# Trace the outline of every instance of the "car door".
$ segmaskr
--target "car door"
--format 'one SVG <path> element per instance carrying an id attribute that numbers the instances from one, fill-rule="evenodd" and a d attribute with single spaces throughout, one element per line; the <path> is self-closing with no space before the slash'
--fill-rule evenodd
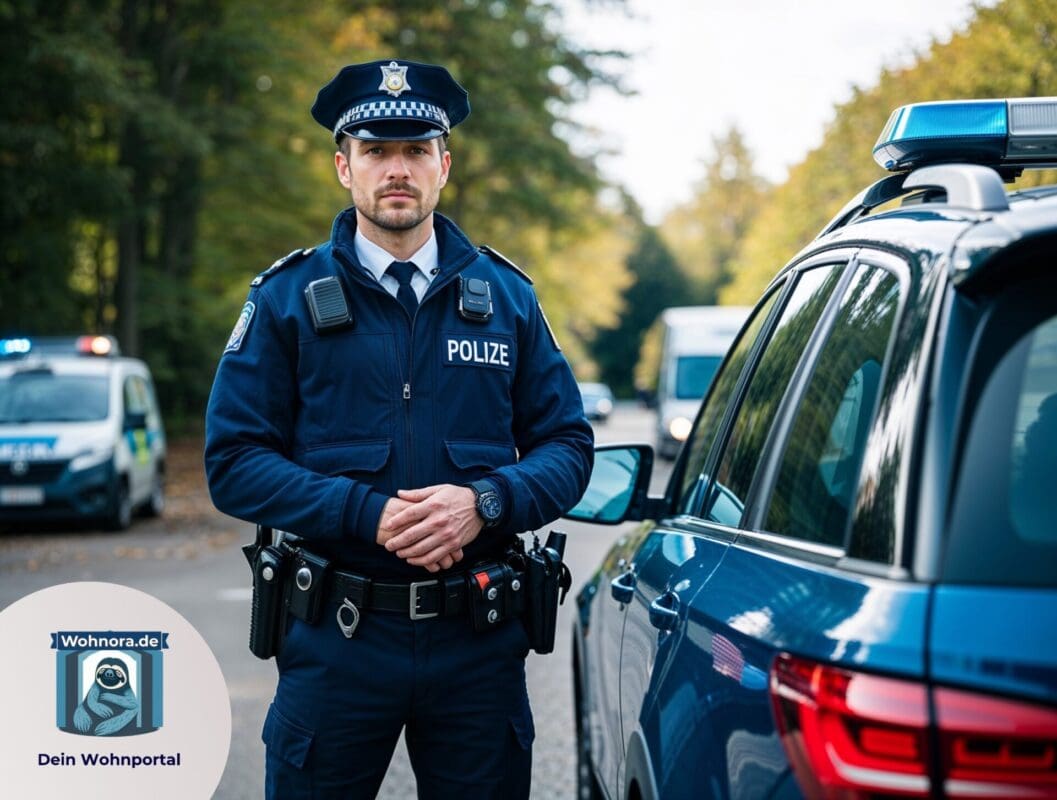
<path id="1" fill-rule="evenodd" d="M 613 596 L 626 607 L 619 662 L 619 730 L 625 747 L 624 758 L 611 785 L 623 787 L 634 781 L 641 787 L 652 785 L 652 753 L 677 750 L 682 731 L 678 727 L 669 730 L 643 729 L 640 722 L 644 708 L 650 707 L 661 692 L 689 709 L 694 707 L 695 684 L 689 680 L 670 687 L 665 679 L 671 664 L 684 658 L 692 659 L 693 637 L 687 630 L 687 601 L 715 568 L 737 532 L 717 530 L 705 537 L 700 521 L 687 512 L 699 503 L 701 467 L 720 431 L 727 410 L 779 296 L 781 285 L 769 292 L 744 329 L 712 385 L 674 474 L 692 476 L 685 481 L 674 476 L 667 492 L 677 512 L 649 531 L 626 561 L 624 571 L 613 581 Z"/>
<path id="2" fill-rule="evenodd" d="M 702 671 L 709 706 L 702 713 L 710 747 L 700 752 L 712 784 L 708 795 L 723 797 L 770 797 L 792 778 L 775 722 L 767 675 L 778 652 L 788 651 L 820 661 L 834 661 L 920 676 L 927 590 L 917 584 L 871 576 L 867 568 L 845 569 L 846 539 L 859 486 L 858 479 L 900 310 L 907 271 L 898 259 L 878 255 L 870 264 L 858 258 L 845 270 L 804 272 L 779 324 L 763 355 L 715 469 L 716 483 L 746 500 L 737 541 L 692 602 L 692 614 L 699 615 L 702 646 L 710 655 L 710 667 Z M 818 299 L 837 274 L 841 282 L 829 291 L 824 311 L 814 313 L 808 291 L 814 281 Z M 708 493 L 701 515 L 715 515 L 715 490 Z"/>
<path id="3" fill-rule="evenodd" d="M 738 453 L 743 462 L 758 457 L 785 387 L 798 360 L 787 353 L 801 353 L 840 278 L 842 264 L 830 261 L 816 266 L 774 288 L 757 309 L 750 327 L 757 329 L 752 352 L 737 352 L 746 342 L 737 345 L 716 384 L 725 397 L 721 406 L 703 409 L 691 434 L 709 439 L 689 449 L 681 478 L 684 517 L 673 520 L 686 540 L 679 542 L 684 552 L 695 555 L 662 586 L 647 578 L 654 569 L 650 561 L 637 562 L 642 586 L 628 615 L 622 652 L 622 710 L 627 738 L 633 728 L 649 749 L 651 779 L 656 783 L 657 797 L 674 798 L 726 795 L 722 764 L 710 756 L 722 744 L 713 737 L 710 725 L 712 650 L 707 621 L 692 603 L 726 556 L 730 544 L 737 535 L 752 477 L 742 462 L 733 472 L 729 460 L 720 461 L 723 481 L 713 480 L 715 458 L 720 449 Z M 678 626 L 667 638 L 651 625 L 658 620 L 657 605 L 664 611 L 674 607 L 679 615 Z M 629 751 L 629 778 L 643 781 Z M 656 651 L 652 672 L 646 669 L 652 646 Z"/>
<path id="4" fill-rule="evenodd" d="M 598 577 L 588 582 L 594 587 L 588 615 L 589 625 L 584 638 L 586 652 L 584 662 L 589 677 L 585 682 L 588 698 L 588 717 L 586 721 L 591 743 L 591 755 L 604 786 L 615 792 L 618 772 L 624 757 L 624 740 L 621 732 L 620 709 L 620 651 L 625 622 L 626 598 L 622 581 L 637 549 L 652 527 L 648 522 L 617 541 L 600 567 Z"/>

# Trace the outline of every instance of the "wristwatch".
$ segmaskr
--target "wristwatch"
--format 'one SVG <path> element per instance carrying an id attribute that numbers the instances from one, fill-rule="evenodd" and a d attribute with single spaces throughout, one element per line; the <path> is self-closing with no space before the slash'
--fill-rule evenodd
<path id="1" fill-rule="evenodd" d="M 483 519 L 485 528 L 491 528 L 498 524 L 503 514 L 503 503 L 501 495 L 496 489 L 493 483 L 487 480 L 480 480 L 467 484 L 475 494 L 475 505 L 478 515 Z"/>

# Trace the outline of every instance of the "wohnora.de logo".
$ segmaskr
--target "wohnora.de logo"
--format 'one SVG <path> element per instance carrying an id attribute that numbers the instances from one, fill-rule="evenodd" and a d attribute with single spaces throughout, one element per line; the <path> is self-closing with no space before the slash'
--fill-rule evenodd
<path id="1" fill-rule="evenodd" d="M 168 648 L 167 633 L 141 631 L 119 632 L 112 631 L 94 632 L 61 631 L 52 633 L 52 648 L 56 651 L 57 728 L 67 733 L 90 736 L 129 736 L 149 733 L 161 727 L 163 720 L 163 689 L 162 650 Z"/>

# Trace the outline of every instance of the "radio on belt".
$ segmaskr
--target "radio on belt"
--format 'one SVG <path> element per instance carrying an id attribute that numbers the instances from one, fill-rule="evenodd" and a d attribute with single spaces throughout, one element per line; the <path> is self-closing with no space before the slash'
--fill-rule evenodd
<path id="1" fill-rule="evenodd" d="M 469 321 L 486 322 L 493 316 L 493 309 L 489 282 L 478 278 L 464 278 L 459 275 L 458 282 L 459 291 L 458 310 L 461 317 Z"/>

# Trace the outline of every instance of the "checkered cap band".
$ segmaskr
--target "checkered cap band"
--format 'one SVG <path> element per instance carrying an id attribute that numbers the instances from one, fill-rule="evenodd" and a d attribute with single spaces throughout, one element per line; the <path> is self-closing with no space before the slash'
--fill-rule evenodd
<path id="1" fill-rule="evenodd" d="M 450 130 L 449 118 L 443 109 L 428 103 L 417 101 L 374 101 L 351 107 L 339 118 L 333 132 L 336 138 L 345 128 L 358 124 L 381 119 L 406 120 L 421 120 L 434 123 L 442 127 L 446 133 Z"/>

